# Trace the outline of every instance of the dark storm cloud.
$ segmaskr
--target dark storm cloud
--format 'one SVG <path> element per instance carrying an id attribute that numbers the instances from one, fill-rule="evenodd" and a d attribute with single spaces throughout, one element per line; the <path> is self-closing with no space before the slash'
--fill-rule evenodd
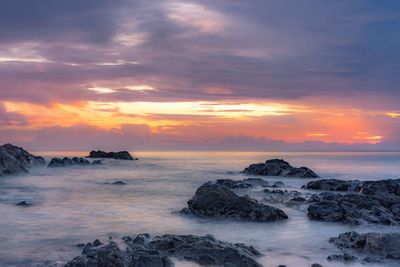
<path id="1" fill-rule="evenodd" d="M 2 0 L 0 6 L 0 42 L 27 41 L 27 40 L 43 42 L 54 41 L 72 41 L 83 40 L 95 43 L 108 41 L 117 29 L 118 10 L 125 5 L 130 3 L 125 0 L 70 0 L 66 1 L 44 0 Z"/>
<path id="2" fill-rule="evenodd" d="M 390 1 L 380 4 L 375 1 L 247 1 L 148 1 L 108 0 L 92 1 L 13 0 L 3 1 L 0 13 L 0 51 L 9 51 L 25 42 L 36 41 L 33 52 L 47 59 L 47 63 L 30 62 L 10 63 L 6 62 L 0 63 L 0 75 L 3 81 L 0 90 L 2 100 L 9 98 L 45 102 L 63 98 L 67 101 L 90 100 L 117 101 L 144 100 L 161 101 L 239 99 L 252 98 L 286 100 L 296 100 L 308 97 L 338 97 L 360 99 L 364 94 L 385 96 L 389 99 L 400 97 L 399 86 L 400 79 L 396 70 L 400 69 L 400 39 L 399 34 L 400 24 L 399 3 Z M 85 86 L 101 81 L 111 81 L 125 78 L 152 83 L 159 89 L 145 94 L 123 90 L 110 94 L 99 94 L 85 90 Z M 143 40 L 132 48 L 115 41 L 119 35 L 143 34 Z M 228 94 L 208 93 L 208 87 L 218 87 L 227 90 Z M 222 25 L 213 31 L 200 24 L 208 21 Z M 175 15 L 184 20 L 175 20 L 170 13 L 183 2 L 182 10 Z M 109 65 L 122 60 L 139 64 Z M 192 17 L 198 12 L 203 18 L 199 21 Z M 192 14 L 190 5 L 201 8 Z"/>

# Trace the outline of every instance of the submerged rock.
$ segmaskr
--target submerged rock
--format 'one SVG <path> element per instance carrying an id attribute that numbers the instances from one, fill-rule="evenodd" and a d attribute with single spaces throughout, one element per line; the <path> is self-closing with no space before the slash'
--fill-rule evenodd
<path id="1" fill-rule="evenodd" d="M 111 182 L 110 184 L 110 182 L 106 182 L 105 184 L 116 185 L 126 185 L 126 183 L 122 181 L 118 180 L 120 181 Z"/>
<path id="2" fill-rule="evenodd" d="M 90 243 L 83 249 L 82 256 L 75 257 L 64 266 L 69 267 L 101 267 L 105 266 L 122 267 L 174 267 L 171 257 L 187 261 L 191 261 L 203 266 L 210 266 L 251 267 L 262 267 L 255 259 L 262 254 L 253 247 L 242 244 L 234 244 L 217 240 L 213 237 L 209 235 L 205 236 L 183 235 L 167 235 L 151 237 L 149 234 L 140 234 L 133 238 L 128 236 L 122 238 L 126 245 L 126 250 L 122 251 L 113 241 L 106 245 Z"/>
<path id="3" fill-rule="evenodd" d="M 101 160 L 94 160 L 92 163 L 92 165 L 99 165 L 103 164 Z"/>
<path id="4" fill-rule="evenodd" d="M 90 165 L 91 163 L 87 160 L 83 158 L 74 157 L 72 158 L 65 157 L 63 158 L 52 158 L 49 164 L 48 163 L 48 167 L 63 167 L 75 165 Z"/>
<path id="5" fill-rule="evenodd" d="M 340 234 L 338 237 L 334 237 L 329 240 L 333 243 L 338 247 L 342 249 L 353 249 L 359 252 L 366 253 L 374 254 L 385 258 L 396 259 L 400 259 L 400 233 L 368 233 L 360 234 L 354 231 Z"/>
<path id="6" fill-rule="evenodd" d="M 349 180 L 349 181 L 334 179 L 324 179 L 322 180 L 312 181 L 301 187 L 305 189 L 310 189 L 332 191 L 336 191 L 355 192 L 368 195 L 395 195 L 400 196 L 400 179 L 393 180 L 393 179 L 382 180 L 374 181 L 369 181 Z"/>
<path id="7" fill-rule="evenodd" d="M 282 203 L 286 205 L 287 206 L 299 206 L 306 203 L 307 199 L 312 195 L 310 194 L 304 194 L 298 191 L 294 190 L 272 189 L 268 189 L 268 188 L 263 190 L 263 192 L 267 195 L 263 200 L 263 201 L 271 203 Z"/>
<path id="8" fill-rule="evenodd" d="M 21 147 L 18 147 L 11 144 L 6 144 L 1 146 L 0 147 L 0 175 L 5 174 L 10 174 L 22 172 L 27 172 L 30 167 L 37 165 L 44 165 L 46 161 L 42 157 L 31 154 L 25 150 Z"/>
<path id="9" fill-rule="evenodd" d="M 261 187 L 265 187 L 269 186 L 269 182 L 263 179 L 259 178 L 246 178 L 248 179 L 240 180 L 222 179 L 218 179 L 215 183 L 219 185 L 222 185 L 232 189 L 247 188 L 255 187 L 259 186 Z"/>
<path id="10" fill-rule="evenodd" d="M 317 178 L 319 177 L 315 172 L 310 169 L 306 167 L 298 167 L 300 168 L 293 167 L 287 162 L 281 159 L 272 159 L 268 160 L 264 163 L 253 164 L 246 168 L 245 168 L 243 172 L 249 174 L 256 175 L 277 176 L 290 177 L 313 178 Z"/>
<path id="11" fill-rule="evenodd" d="M 259 203 L 258 201 L 247 196 L 239 196 L 227 187 L 219 184 L 208 182 L 198 188 L 193 198 L 187 202 L 189 206 L 180 212 L 186 214 L 191 214 L 202 217 L 206 217 L 222 219 L 240 220 L 243 221 L 266 222 L 287 219 L 287 215 L 280 209 Z"/>
<path id="12" fill-rule="evenodd" d="M 136 160 L 138 159 L 130 155 L 131 154 L 127 151 L 111 152 L 107 152 L 99 150 L 100 151 L 91 151 L 88 157 L 89 158 L 109 158 L 113 159 L 130 160 Z"/>
<path id="13" fill-rule="evenodd" d="M 329 261 L 339 261 L 347 263 L 355 262 L 359 259 L 355 256 L 347 253 L 345 253 L 341 255 L 335 254 L 328 256 L 327 259 Z"/>
<path id="14" fill-rule="evenodd" d="M 25 201 L 21 201 L 16 204 L 16 206 L 28 207 L 32 206 L 32 203 L 29 202 L 24 200 Z"/>
<path id="15" fill-rule="evenodd" d="M 344 195 L 331 193 L 322 193 L 314 196 L 308 201 L 312 202 L 308 208 L 308 217 L 313 220 L 317 220 L 331 222 L 340 222 L 353 224 L 370 223 L 386 225 L 399 225 L 400 221 L 400 197 L 394 196 L 372 196 L 356 194 L 348 194 Z"/>

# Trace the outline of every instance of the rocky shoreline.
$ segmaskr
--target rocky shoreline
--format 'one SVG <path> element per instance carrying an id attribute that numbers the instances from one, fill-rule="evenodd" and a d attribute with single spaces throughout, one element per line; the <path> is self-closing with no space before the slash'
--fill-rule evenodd
<path id="1" fill-rule="evenodd" d="M 198 188 L 192 198 L 186 202 L 188 206 L 177 212 L 177 215 L 210 220 L 251 222 L 262 223 L 277 222 L 291 219 L 281 207 L 294 208 L 304 211 L 304 215 L 310 220 L 322 221 L 327 223 L 358 224 L 392 226 L 400 226 L 400 179 L 371 181 L 324 179 L 311 181 L 297 189 L 289 188 L 281 181 L 271 181 L 258 177 L 250 177 L 242 180 L 228 179 L 219 179 L 205 183 Z M 123 246 L 111 240 L 104 244 L 97 240 L 84 246 L 81 256 L 77 256 L 66 263 L 65 267 L 102 266 L 113 266 L 172 267 L 176 259 L 194 262 L 202 266 L 261 267 L 257 259 L 263 255 L 255 248 L 250 245 L 230 243 L 218 240 L 210 235 L 203 236 L 187 235 L 170 235 L 152 236 L 148 234 L 140 234 L 134 237 L 126 236 L 122 238 Z M 359 233 L 354 231 L 342 233 L 328 241 L 344 253 L 327 255 L 327 261 L 373 263 L 381 263 L 388 259 L 400 260 L 400 233 Z M 0 174 L 9 174 L 28 171 L 31 166 L 44 165 L 45 161 L 42 157 L 34 156 L 22 148 L 7 144 L 0 147 Z M 249 175 L 260 175 L 272 177 L 311 178 L 320 177 L 308 167 L 292 167 L 288 162 L 278 159 L 272 159 L 262 163 L 251 165 L 242 172 Z M 84 158 L 75 157 L 71 158 L 52 158 L 47 167 L 87 166 L 101 164 L 101 160 L 90 161 Z M 92 151 L 87 158 L 103 158 L 137 160 L 126 151 L 116 152 Z M 28 201 L 21 201 L 15 205 L 22 207 L 29 207 L 33 204 Z M 122 181 L 118 180 L 111 183 L 103 183 L 110 185 L 127 185 Z M 323 266 L 315 262 L 314 266 Z M 275 207 L 270 204 L 280 205 Z"/>

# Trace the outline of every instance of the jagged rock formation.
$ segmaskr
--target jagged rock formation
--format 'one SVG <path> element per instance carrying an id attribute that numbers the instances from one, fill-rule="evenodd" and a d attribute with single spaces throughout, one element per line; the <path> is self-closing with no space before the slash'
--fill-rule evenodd
<path id="1" fill-rule="evenodd" d="M 183 209 L 180 213 L 188 214 L 192 214 L 197 216 L 221 219 L 226 219 L 246 221 L 262 222 L 266 222 L 287 219 L 287 215 L 280 209 L 260 203 L 258 201 L 247 196 L 239 196 L 227 187 L 219 184 L 208 182 L 199 187 L 192 199 L 188 201 L 188 207 Z"/>
<path id="2" fill-rule="evenodd" d="M 213 237 L 209 235 L 205 236 L 183 235 L 167 235 L 151 237 L 149 234 L 139 234 L 134 238 L 127 236 L 122 238 L 126 245 L 126 250 L 122 251 L 115 242 L 112 241 L 108 244 L 104 245 L 98 240 L 92 243 L 88 243 L 84 248 L 81 256 L 76 257 L 67 263 L 65 267 L 101 267 L 105 266 L 122 267 L 174 267 L 171 257 L 191 261 L 203 266 L 219 266 L 242 267 L 262 267 L 255 259 L 262 254 L 253 247 L 242 244 L 234 244 L 217 240 Z"/>
<path id="3" fill-rule="evenodd" d="M 107 152 L 99 150 L 97 151 L 91 151 L 88 157 L 86 158 L 109 158 L 113 159 L 130 160 L 136 160 L 138 159 L 134 157 L 127 151 L 111 152 Z"/>
<path id="4" fill-rule="evenodd" d="M 253 164 L 246 168 L 245 168 L 243 172 L 248 174 L 257 175 L 275 176 L 290 177 L 313 178 L 317 178 L 319 177 L 315 172 L 310 169 L 306 167 L 298 167 L 300 168 L 293 167 L 287 162 L 281 159 L 272 159 L 268 160 L 264 163 Z"/>
<path id="5" fill-rule="evenodd" d="M 7 174 L 12 174 L 22 172 L 27 172 L 30 167 L 37 165 L 44 165 L 45 161 L 43 157 L 33 155 L 28 152 L 21 147 L 15 146 L 11 144 L 6 144 L 1 146 L 0 147 L 0 175 Z"/>

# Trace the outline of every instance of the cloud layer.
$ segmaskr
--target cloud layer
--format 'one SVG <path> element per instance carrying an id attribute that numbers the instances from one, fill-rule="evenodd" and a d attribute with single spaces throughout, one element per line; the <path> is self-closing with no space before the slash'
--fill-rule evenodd
<path id="1" fill-rule="evenodd" d="M 136 130 L 127 130 L 140 124 L 146 129 L 148 148 L 168 136 L 168 140 L 187 140 L 185 147 L 203 142 L 198 133 L 215 143 L 240 136 L 251 140 L 260 138 L 290 142 L 316 141 L 321 142 L 361 143 L 397 142 L 400 138 L 400 117 L 386 115 L 399 113 L 400 55 L 400 4 L 395 1 L 325 1 L 309 0 L 295 1 L 199 1 L 92 0 L 86 1 L 4 0 L 0 12 L 0 118 L 5 143 L 7 137 L 6 133 L 14 132 L 24 140 L 43 145 L 39 139 L 33 138 L 46 132 L 48 141 L 62 132 L 49 131 L 50 127 L 60 127 L 66 132 L 87 127 L 86 136 L 96 136 L 96 131 L 115 132 L 136 136 Z M 77 137 L 70 138 L 67 148 L 79 148 Z M 59 141 L 47 148 L 65 148 Z M 267 112 L 273 106 L 279 114 Z M 252 130 L 243 134 L 244 126 Z M 203 111 L 199 111 L 199 105 L 206 105 Z M 102 143 L 100 136 L 95 141 Z"/>

